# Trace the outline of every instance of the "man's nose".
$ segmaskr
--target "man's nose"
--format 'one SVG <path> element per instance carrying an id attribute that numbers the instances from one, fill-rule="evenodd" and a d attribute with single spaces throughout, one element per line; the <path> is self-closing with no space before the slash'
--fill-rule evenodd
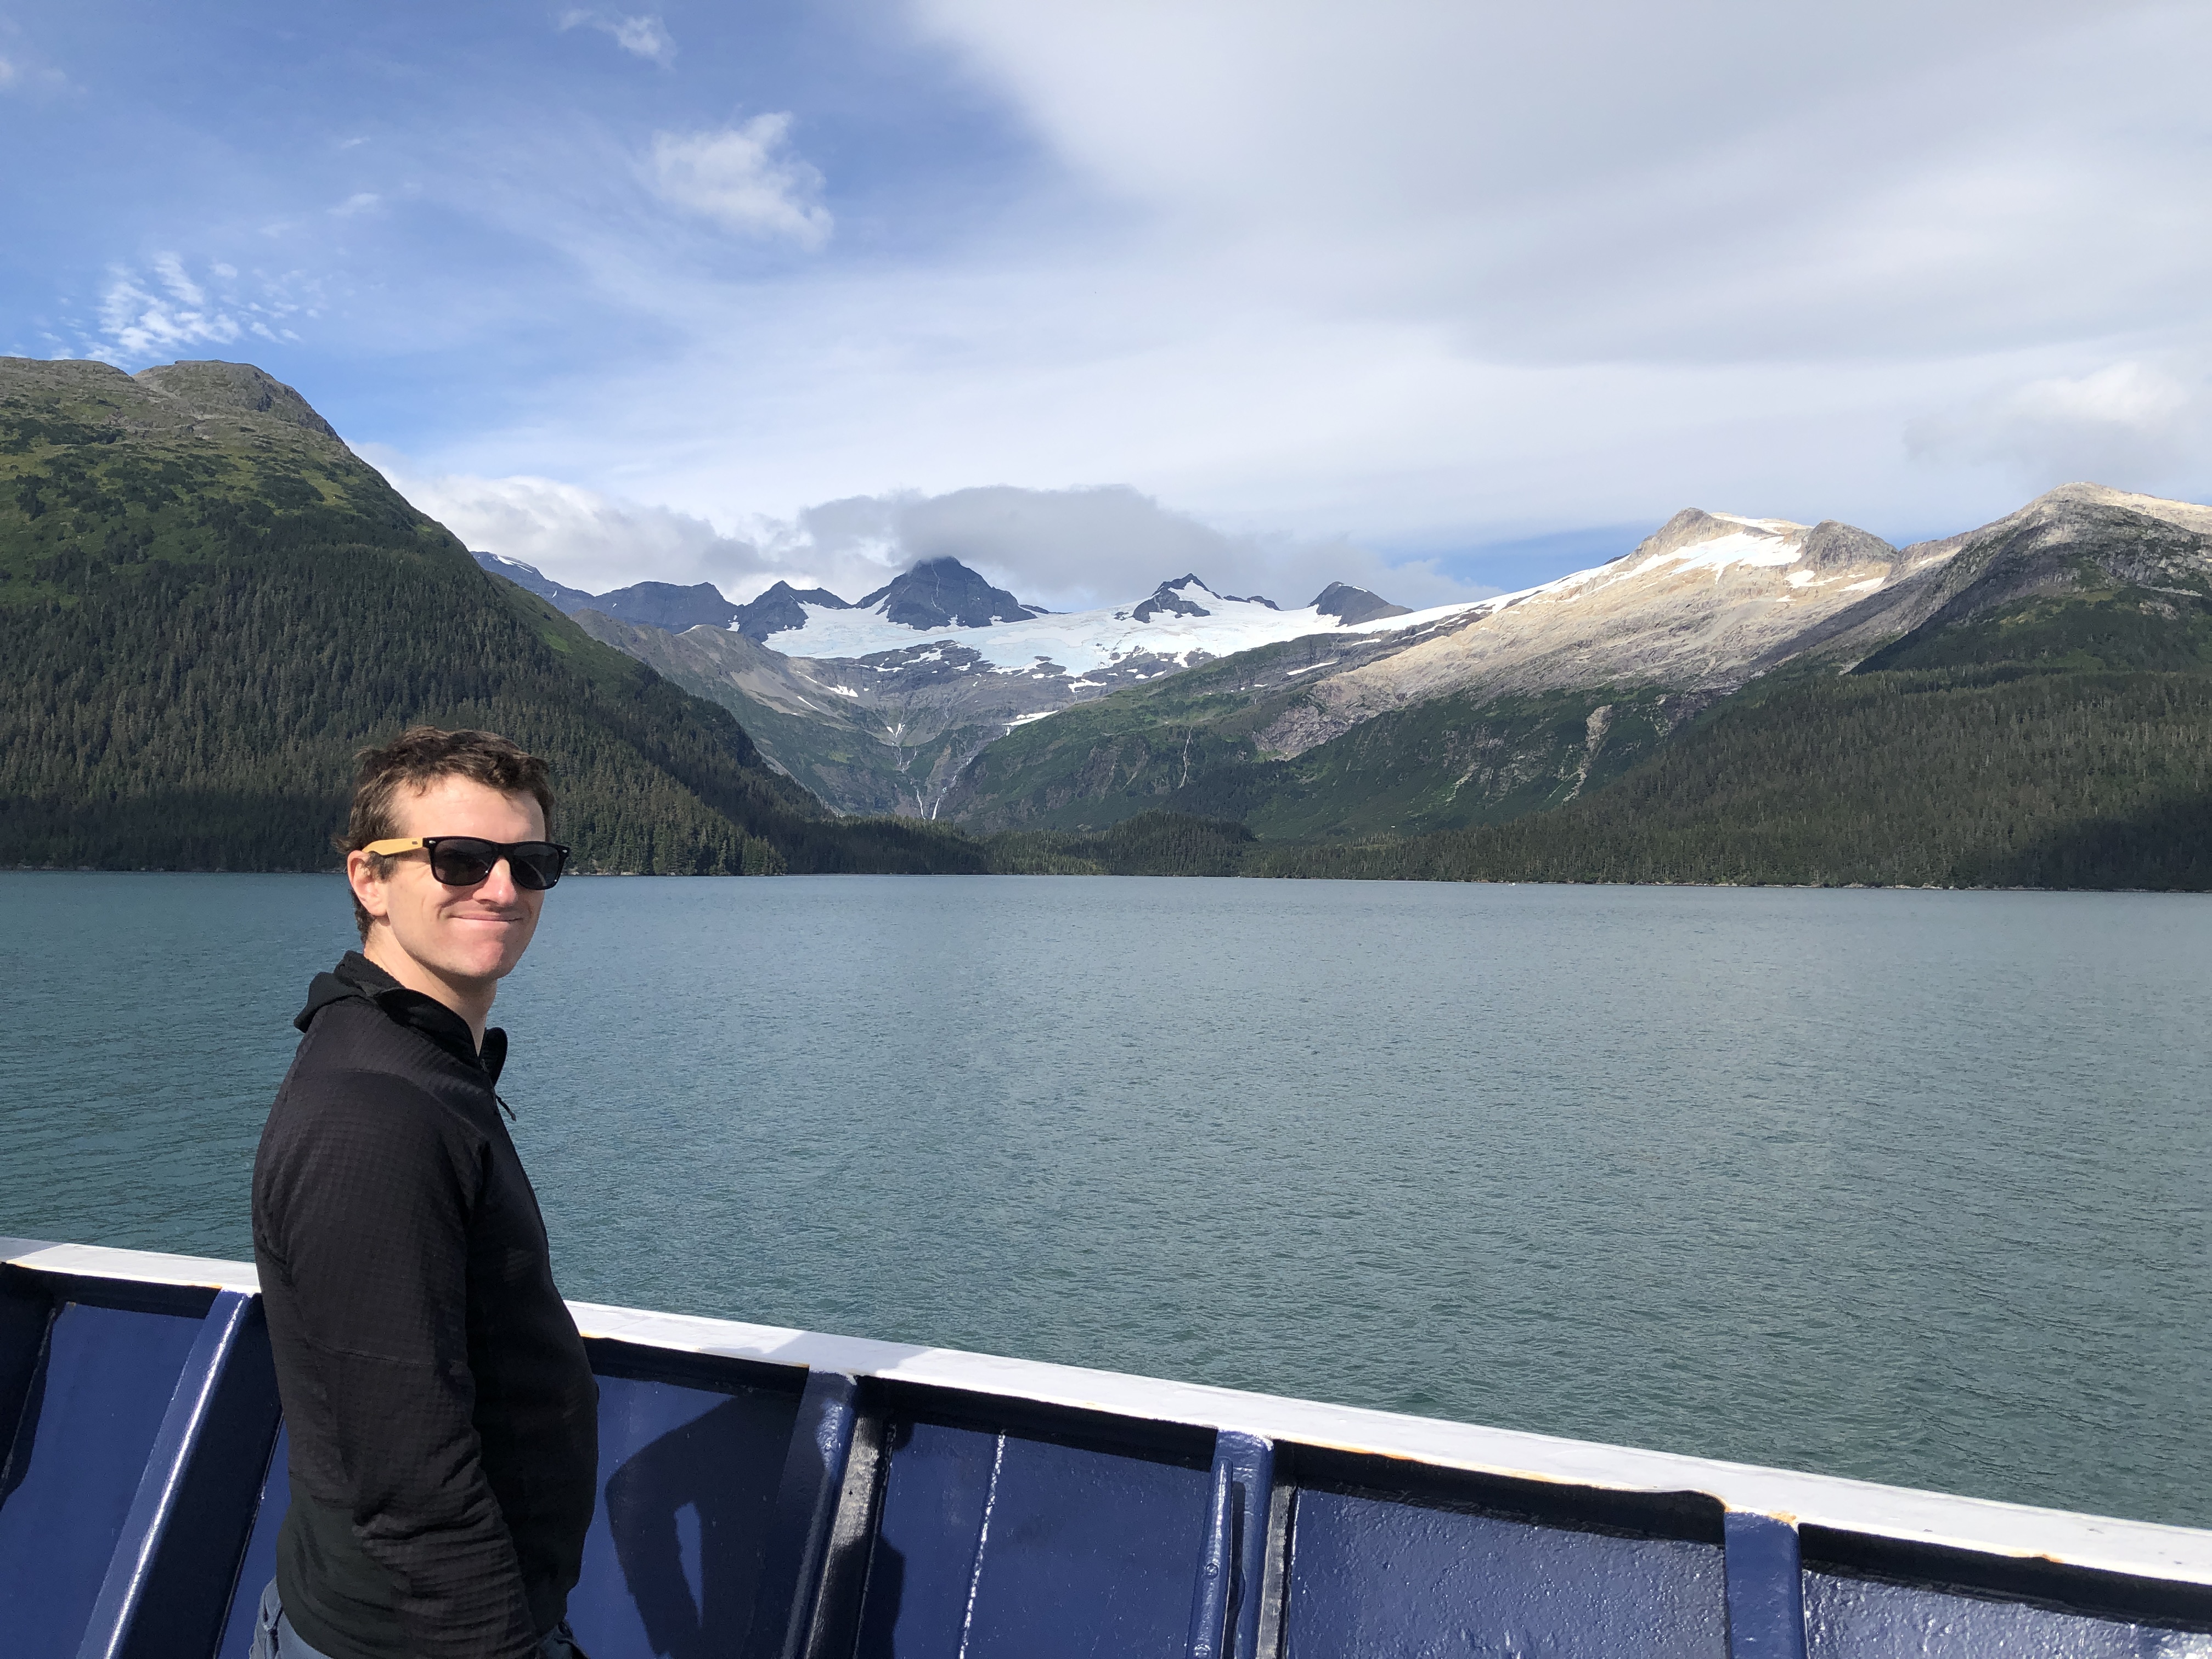
<path id="1" fill-rule="evenodd" d="M 510 904 L 517 901 L 519 890 L 514 880 L 509 860 L 503 856 L 496 860 L 483 881 L 477 890 L 476 896 L 495 903 Z"/>

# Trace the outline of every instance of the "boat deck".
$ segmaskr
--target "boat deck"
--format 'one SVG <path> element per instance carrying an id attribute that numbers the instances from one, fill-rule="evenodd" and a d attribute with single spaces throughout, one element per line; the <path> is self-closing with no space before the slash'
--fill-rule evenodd
<path id="1" fill-rule="evenodd" d="M 1073 1368 L 574 1303 L 600 1383 L 601 1492 L 570 1619 L 591 1659 L 1352 1659 L 1352 1656 L 1590 1656 L 1592 1659 L 2094 1659 L 2212 1655 L 2212 1532 L 2133 1522 Z M 252 1267 L 92 1247 L 0 1239 L 0 1650 L 13 1659 L 243 1659 L 288 1496 L 285 1441 Z"/>

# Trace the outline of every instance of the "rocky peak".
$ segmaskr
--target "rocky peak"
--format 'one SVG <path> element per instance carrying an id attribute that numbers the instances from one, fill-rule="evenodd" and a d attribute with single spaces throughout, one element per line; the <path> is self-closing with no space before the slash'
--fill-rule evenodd
<path id="1" fill-rule="evenodd" d="M 596 597 L 590 608 L 622 620 L 678 633 L 694 626 L 726 627 L 738 609 L 710 582 L 685 586 L 658 581 L 644 581 Z"/>
<path id="2" fill-rule="evenodd" d="M 2094 507 L 2118 508 L 2203 534 L 2212 534 L 2212 507 L 2127 492 L 2090 482 L 2076 482 L 2057 487 L 2030 501 L 2014 517 L 2030 514 L 2047 514 Z"/>
<path id="3" fill-rule="evenodd" d="M 1137 622 L 1146 623 L 1164 615 L 1204 617 L 1214 614 L 1191 598 L 1189 590 L 1218 599 L 1194 574 L 1187 574 L 1184 577 L 1161 583 L 1146 600 L 1141 602 L 1129 613 Z"/>
<path id="4" fill-rule="evenodd" d="M 1340 582 L 1332 582 L 1314 599 L 1313 607 L 1322 615 L 1336 617 L 1341 625 L 1351 626 L 1374 620 L 1410 614 L 1412 608 L 1392 604 L 1370 591 Z"/>
<path id="5" fill-rule="evenodd" d="M 886 620 L 921 630 L 953 627 L 983 627 L 995 623 L 1021 620 L 1042 613 L 1039 607 L 1026 605 L 1008 592 L 992 586 L 983 577 L 950 556 L 921 562 L 858 602 L 858 609 L 878 608 Z"/>
<path id="6" fill-rule="evenodd" d="M 1670 554 L 1727 536 L 1744 533 L 1774 538 L 1805 533 L 1807 526 L 1783 520 L 1754 520 L 1726 514 L 1713 514 L 1695 507 L 1680 510 L 1624 557 L 1632 561 Z"/>
<path id="7" fill-rule="evenodd" d="M 1806 533 L 1800 561 L 1815 570 L 1841 570 L 1876 563 L 1894 562 L 1898 550 L 1882 539 L 1860 529 L 1835 520 L 1822 520 Z"/>
<path id="8" fill-rule="evenodd" d="M 131 377 L 140 384 L 178 401 L 195 415 L 259 414 L 336 440 L 337 434 L 295 390 L 253 365 L 212 360 L 186 361 L 147 368 Z"/>
<path id="9" fill-rule="evenodd" d="M 821 587 L 799 591 L 781 579 L 747 604 L 735 608 L 728 627 L 757 641 L 764 641 L 771 634 L 804 628 L 807 620 L 805 605 L 838 610 L 854 608 L 840 597 Z"/>

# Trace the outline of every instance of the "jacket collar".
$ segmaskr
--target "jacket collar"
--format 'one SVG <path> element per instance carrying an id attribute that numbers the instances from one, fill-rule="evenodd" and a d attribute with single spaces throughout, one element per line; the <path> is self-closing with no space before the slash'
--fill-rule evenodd
<path id="1" fill-rule="evenodd" d="M 503 1029 L 488 1028 L 480 1054 L 476 1048 L 467 1022 L 435 999 L 404 987 L 357 951 L 349 951 L 333 970 L 317 975 L 310 985 L 307 1003 L 293 1024 L 306 1032 L 318 1012 L 333 1003 L 356 999 L 372 1002 L 396 1023 L 416 1030 L 467 1066 L 482 1070 L 495 1085 L 503 1067 L 507 1045 Z"/>

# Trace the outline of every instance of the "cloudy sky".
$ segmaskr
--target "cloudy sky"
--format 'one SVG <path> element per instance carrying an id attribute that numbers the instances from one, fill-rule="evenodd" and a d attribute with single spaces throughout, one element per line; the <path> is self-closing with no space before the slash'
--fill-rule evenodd
<path id="1" fill-rule="evenodd" d="M 1522 585 L 1614 555 L 1680 506 L 1859 524 L 1897 541 L 1965 528 L 2075 477 L 2203 500 L 2212 495 L 2212 8 L 2110 0 L 856 0 L 592 9 L 564 4 L 0 3 L 0 352 L 145 364 L 193 356 L 252 360 L 301 389 L 367 457 L 467 539 L 592 589 L 642 578 L 715 581 L 741 598 L 781 574 L 856 592 L 913 556 L 952 551 L 1055 607 L 1129 598 L 1191 568 L 1221 588 L 1300 602 L 1336 576 L 1416 604 Z"/>

